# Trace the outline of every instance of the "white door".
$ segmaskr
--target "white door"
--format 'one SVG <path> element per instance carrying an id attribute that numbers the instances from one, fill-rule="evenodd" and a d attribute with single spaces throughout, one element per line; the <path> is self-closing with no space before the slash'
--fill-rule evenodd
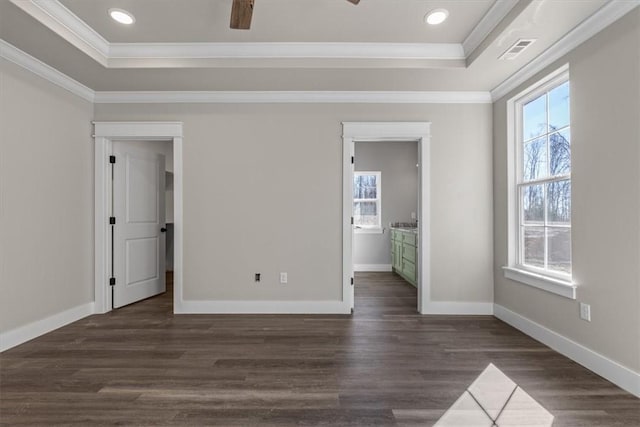
<path id="1" fill-rule="evenodd" d="M 350 201 L 349 206 L 351 213 L 350 240 L 352 242 L 350 258 L 350 272 L 351 282 L 349 299 L 351 303 L 351 312 L 353 313 L 355 309 L 355 276 L 353 260 L 355 245 L 355 229 L 356 227 L 354 223 L 354 191 L 353 186 L 354 182 L 355 162 L 355 142 L 352 142 L 349 146 L 351 162 L 349 166 L 350 188 L 349 193 Z"/>
<path id="2" fill-rule="evenodd" d="M 165 156 L 159 151 L 144 147 L 136 146 L 136 142 L 114 141 L 113 151 L 116 158 L 113 180 L 113 205 L 116 222 L 114 229 L 113 249 L 114 275 L 116 282 L 113 295 L 113 307 L 117 308 L 166 291 L 165 274 L 165 247 L 166 243 L 165 230 Z"/>

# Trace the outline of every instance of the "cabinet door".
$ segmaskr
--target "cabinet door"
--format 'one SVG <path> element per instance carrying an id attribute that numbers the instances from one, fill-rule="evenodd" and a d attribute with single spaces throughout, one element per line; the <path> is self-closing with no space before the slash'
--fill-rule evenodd
<path id="1" fill-rule="evenodd" d="M 403 235 L 403 239 L 402 239 L 404 243 L 414 246 L 416 246 L 416 239 L 417 235 L 413 233 L 404 233 Z"/>
<path id="2" fill-rule="evenodd" d="M 416 258 L 416 247 L 405 243 L 403 243 L 403 258 L 415 264 Z"/>
<path id="3" fill-rule="evenodd" d="M 391 240 L 391 250 L 392 264 L 392 268 L 394 268 L 395 269 L 397 257 L 396 250 L 395 241 Z"/>
<path id="4" fill-rule="evenodd" d="M 415 264 L 405 259 L 403 262 L 403 273 L 408 281 L 415 286 L 416 280 L 416 271 Z"/>
<path id="5" fill-rule="evenodd" d="M 402 261 L 403 257 L 402 250 L 402 242 L 400 241 L 394 241 L 395 253 L 394 266 L 396 270 L 401 271 L 402 269 Z"/>

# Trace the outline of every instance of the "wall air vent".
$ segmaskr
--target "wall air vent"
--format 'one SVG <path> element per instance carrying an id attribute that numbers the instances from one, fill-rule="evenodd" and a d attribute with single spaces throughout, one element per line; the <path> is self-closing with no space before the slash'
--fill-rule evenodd
<path id="1" fill-rule="evenodd" d="M 498 59 L 505 60 L 513 60 L 519 55 L 528 47 L 536 41 L 536 39 L 520 39 L 515 43 L 504 53 Z"/>

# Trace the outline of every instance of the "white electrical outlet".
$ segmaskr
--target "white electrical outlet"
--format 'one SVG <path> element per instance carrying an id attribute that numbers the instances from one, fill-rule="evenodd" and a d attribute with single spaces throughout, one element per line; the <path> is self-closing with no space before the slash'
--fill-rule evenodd
<path id="1" fill-rule="evenodd" d="M 288 281 L 288 277 L 287 272 L 281 272 L 280 275 L 280 283 L 282 284 L 286 284 Z"/>
<path id="2" fill-rule="evenodd" d="M 591 322 L 591 317 L 590 306 L 589 304 L 581 303 L 580 304 L 580 318 L 587 321 Z"/>

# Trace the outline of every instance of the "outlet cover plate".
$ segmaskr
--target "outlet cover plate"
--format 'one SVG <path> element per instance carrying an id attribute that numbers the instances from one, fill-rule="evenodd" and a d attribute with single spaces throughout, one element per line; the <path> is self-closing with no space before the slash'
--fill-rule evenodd
<path id="1" fill-rule="evenodd" d="M 590 322 L 591 321 L 590 304 L 580 303 L 580 318 L 582 319 Z"/>

